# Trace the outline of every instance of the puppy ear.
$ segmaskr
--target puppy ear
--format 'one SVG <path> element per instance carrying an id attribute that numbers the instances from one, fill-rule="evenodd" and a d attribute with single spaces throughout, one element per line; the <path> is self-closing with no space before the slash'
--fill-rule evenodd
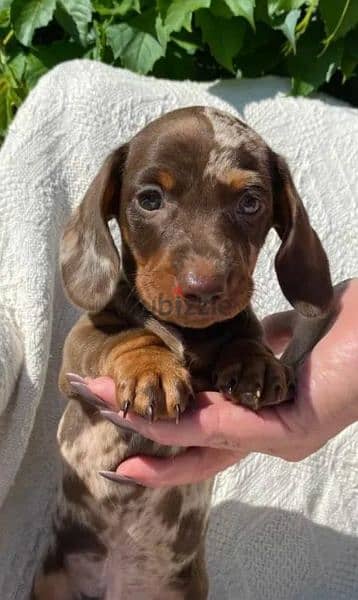
<path id="1" fill-rule="evenodd" d="M 303 315 L 307 317 L 313 317 L 323 315 L 327 311 L 333 298 L 333 290 L 327 256 L 315 231 L 311 226 L 305 209 L 293 182 L 288 166 L 282 157 L 275 155 L 273 159 L 275 164 L 274 169 L 273 187 L 274 215 L 274 226 L 282 241 L 281 245 L 275 259 L 275 266 L 277 275 L 282 291 L 290 303 Z"/>
<path id="2" fill-rule="evenodd" d="M 115 291 L 120 274 L 120 259 L 108 227 L 108 221 L 115 215 L 118 219 L 121 187 L 121 181 L 128 149 L 126 144 L 112 153 L 105 161 L 100 170 L 90 185 L 81 203 L 72 216 L 63 233 L 60 249 L 60 265 L 64 286 L 71 301 L 78 306 L 88 311 L 96 312 L 102 309 L 111 299 Z"/>

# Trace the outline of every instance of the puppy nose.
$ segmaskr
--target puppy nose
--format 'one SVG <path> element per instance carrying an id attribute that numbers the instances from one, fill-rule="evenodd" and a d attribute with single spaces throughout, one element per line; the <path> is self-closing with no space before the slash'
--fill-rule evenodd
<path id="1" fill-rule="evenodd" d="M 225 291 L 226 279 L 223 274 L 216 274 L 206 275 L 197 273 L 193 271 L 188 271 L 181 279 L 180 286 L 183 297 L 189 301 L 201 303 L 208 303 L 219 299 Z"/>

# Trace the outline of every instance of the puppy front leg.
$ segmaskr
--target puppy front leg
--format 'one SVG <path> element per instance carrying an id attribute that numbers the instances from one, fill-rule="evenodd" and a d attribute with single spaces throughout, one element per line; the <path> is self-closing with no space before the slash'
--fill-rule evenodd
<path id="1" fill-rule="evenodd" d="M 60 387 L 67 396 L 74 397 L 74 391 L 67 380 L 66 373 L 73 372 L 89 377 L 109 376 L 114 380 L 116 387 L 117 406 L 125 412 L 131 410 L 152 420 L 164 418 L 178 419 L 180 415 L 185 409 L 192 393 L 189 373 L 184 364 L 183 359 L 176 355 L 172 349 L 168 348 L 160 337 L 145 328 L 127 329 L 118 333 L 108 334 L 104 325 L 99 323 L 106 318 L 103 314 L 95 317 L 84 316 L 71 333 L 66 343 L 63 363 L 60 376 Z"/>
<path id="2" fill-rule="evenodd" d="M 294 389 L 294 370 L 275 357 L 273 353 L 260 340 L 250 339 L 238 339 L 224 347 L 218 359 L 215 371 L 215 383 L 219 391 L 223 392 L 232 402 L 246 406 L 256 411 L 264 406 L 277 404 L 287 399 Z"/>
<path id="3" fill-rule="evenodd" d="M 113 470 L 123 459 L 128 449 L 128 441 L 123 433 L 102 418 L 96 409 L 87 405 L 70 385 L 66 373 L 74 372 L 84 377 L 111 376 L 116 384 L 118 406 L 154 418 L 175 418 L 184 410 L 191 392 L 189 375 L 182 362 L 164 343 L 159 337 L 143 328 L 129 329 L 114 315 L 103 313 L 95 316 L 84 315 L 69 334 L 65 344 L 63 362 L 60 375 L 60 388 L 70 401 L 60 423 L 58 435 L 64 470 L 54 522 L 54 538 L 35 583 L 33 595 L 36 600 L 82 600 L 86 598 L 104 598 L 106 593 L 108 553 L 112 542 L 110 533 L 117 525 L 121 506 L 135 493 L 140 494 L 145 488 L 130 489 L 126 486 L 112 486 L 110 495 L 108 483 L 97 475 L 99 470 Z"/>

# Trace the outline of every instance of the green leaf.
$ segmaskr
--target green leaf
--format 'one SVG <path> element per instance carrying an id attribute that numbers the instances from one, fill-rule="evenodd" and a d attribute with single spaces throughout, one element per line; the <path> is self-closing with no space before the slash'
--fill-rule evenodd
<path id="1" fill-rule="evenodd" d="M 188 18 L 190 24 L 192 13 L 201 8 L 209 8 L 211 0 L 173 0 L 169 6 L 166 15 L 164 25 L 168 32 L 179 31 L 184 27 L 188 30 Z"/>
<path id="2" fill-rule="evenodd" d="M 31 90 L 35 86 L 38 81 L 48 70 L 47 66 L 44 63 L 39 56 L 34 55 L 36 54 L 29 53 L 26 58 L 25 77 L 28 85 Z"/>
<path id="3" fill-rule="evenodd" d="M 156 35 L 156 22 L 158 14 L 154 7 L 149 9 L 139 14 L 127 19 L 127 24 L 134 28 L 145 32 L 150 34 L 155 37 Z"/>
<path id="4" fill-rule="evenodd" d="M 327 36 L 326 43 L 328 45 L 334 40 L 338 39 L 346 35 L 351 30 L 358 25 L 358 4 L 357 0 L 320 0 L 319 9 L 324 23 Z"/>
<path id="5" fill-rule="evenodd" d="M 37 28 L 46 26 L 52 20 L 56 5 L 56 0 L 14 0 L 11 6 L 11 20 L 13 24 L 16 36 L 19 41 L 26 46 L 30 46 L 33 38 L 34 33 Z"/>
<path id="6" fill-rule="evenodd" d="M 282 31 L 288 40 L 295 54 L 296 52 L 296 37 L 295 33 L 298 20 L 300 16 L 300 10 L 296 9 L 297 10 L 293 10 L 286 15 L 282 24 L 274 27 L 274 29 Z"/>
<path id="7" fill-rule="evenodd" d="M 226 2 L 224 2 L 221 0 L 212 0 L 210 7 L 210 11 L 216 16 L 221 17 L 228 19 L 232 19 L 233 13 L 230 9 Z"/>
<path id="8" fill-rule="evenodd" d="M 188 12 L 185 17 L 183 23 L 182 28 L 189 32 L 193 31 L 192 30 L 192 24 L 191 26 L 192 20 L 192 13 L 190 12 Z"/>
<path id="9" fill-rule="evenodd" d="M 0 79 L 0 133 L 3 134 L 7 128 L 11 118 L 11 114 L 9 112 L 9 82 L 3 75 Z"/>
<path id="10" fill-rule="evenodd" d="M 0 0 L 0 11 L 2 10 L 6 10 L 10 8 L 13 1 L 14 0 Z"/>
<path id="11" fill-rule="evenodd" d="M 307 96 L 311 94 L 315 90 L 317 86 L 313 84 L 303 81 L 299 78 L 293 77 L 291 80 L 291 91 L 292 95 L 297 96 Z"/>
<path id="12" fill-rule="evenodd" d="M 82 46 L 76 43 L 67 41 L 57 41 L 49 45 L 40 45 L 33 48 L 25 57 L 26 61 L 23 75 L 29 88 L 30 89 L 34 87 L 40 78 L 56 65 L 82 56 L 84 52 L 84 50 Z"/>
<path id="13" fill-rule="evenodd" d="M 258 21 L 256 34 L 249 28 L 246 33 L 243 46 L 237 58 L 236 62 L 244 77 L 259 77 L 272 72 L 280 72 L 279 65 L 283 63 L 284 58 L 281 52 L 282 44 L 282 40 L 281 33 L 274 30 L 266 24 Z"/>
<path id="14" fill-rule="evenodd" d="M 0 10 L 0 28 L 4 28 L 9 26 L 10 22 L 10 10 L 8 9 L 4 10 Z"/>
<path id="15" fill-rule="evenodd" d="M 194 55 L 200 47 L 199 44 L 184 39 L 177 36 L 173 36 L 172 39 L 174 43 L 184 50 L 190 55 Z"/>
<path id="16" fill-rule="evenodd" d="M 296 9 L 301 8 L 305 4 L 311 4 L 314 0 L 268 0 L 267 4 L 268 8 L 268 15 L 272 16 L 276 14 L 286 13 Z"/>
<path id="17" fill-rule="evenodd" d="M 123 66 L 139 73 L 145 74 L 152 70 L 154 63 L 164 54 L 162 46 L 159 43 L 152 35 L 138 30 L 124 23 L 107 27 L 107 40 L 112 50 L 115 59 L 120 58 Z"/>
<path id="18" fill-rule="evenodd" d="M 344 51 L 341 68 L 344 77 L 344 81 L 352 77 L 358 65 L 358 27 L 347 35 L 344 41 Z"/>
<path id="19" fill-rule="evenodd" d="M 128 25 L 143 32 L 149 33 L 152 37 L 157 38 L 162 47 L 165 53 L 167 42 L 168 44 L 169 38 L 168 33 L 163 24 L 162 18 L 154 8 L 152 8 L 128 20 Z"/>
<path id="20" fill-rule="evenodd" d="M 119 2 L 116 0 L 92 0 L 92 3 L 94 11 L 101 15 L 106 16 L 123 16 L 132 10 L 140 13 L 140 0 L 122 0 Z"/>
<path id="21" fill-rule="evenodd" d="M 342 59 L 341 69 L 343 74 L 343 81 L 345 82 L 354 75 L 354 73 L 358 65 L 358 60 L 348 55 L 344 55 Z"/>
<path id="22" fill-rule="evenodd" d="M 256 25 L 258 21 L 259 22 L 263 22 L 269 26 L 271 22 L 270 17 L 268 13 L 268 7 L 267 0 L 256 0 L 255 12 L 254 14 Z"/>
<path id="23" fill-rule="evenodd" d="M 161 19 L 165 19 L 171 0 L 156 0 L 156 9 L 161 17 L 163 18 Z"/>
<path id="24" fill-rule="evenodd" d="M 21 82 L 22 78 L 23 78 L 26 66 L 26 54 L 20 50 L 8 63 L 8 65 L 10 72 L 15 80 L 15 82 Z"/>
<path id="25" fill-rule="evenodd" d="M 164 52 L 166 52 L 167 43 L 168 43 L 170 37 L 164 25 L 162 18 L 160 14 L 157 14 L 156 20 L 155 23 L 155 30 L 156 36 L 159 42 L 163 48 Z"/>
<path id="26" fill-rule="evenodd" d="M 198 79 L 198 74 L 197 63 L 192 55 L 190 55 L 183 49 L 178 46 L 173 41 L 168 44 L 166 55 L 156 63 L 153 70 L 156 77 L 178 80 L 189 79 L 195 80 Z"/>
<path id="27" fill-rule="evenodd" d="M 316 23 L 311 24 L 307 31 L 297 42 L 297 53 L 288 57 L 286 63 L 288 71 L 293 77 L 293 85 L 292 89 L 293 93 L 307 95 L 329 80 L 335 71 L 340 68 L 343 52 L 343 45 L 342 41 L 338 41 L 330 45 L 325 52 L 322 52 L 322 46 L 323 28 L 320 23 Z"/>
<path id="28" fill-rule="evenodd" d="M 92 18 L 92 6 L 90 0 L 58 0 L 56 15 L 57 19 L 66 31 L 76 39 L 77 38 L 84 45 L 87 43 L 88 23 L 90 23 Z"/>
<path id="29" fill-rule="evenodd" d="M 0 77 L 0 135 L 4 136 L 7 128 L 9 125 L 16 111 L 17 108 L 21 103 L 24 98 L 17 94 L 17 89 L 12 78 L 6 74 L 1 76 Z"/>
<path id="30" fill-rule="evenodd" d="M 253 29 L 255 29 L 254 14 L 255 0 L 225 0 L 225 2 L 231 10 L 235 16 L 241 16 L 245 18 L 249 22 Z"/>
<path id="31" fill-rule="evenodd" d="M 32 55 L 36 57 L 48 70 L 60 63 L 79 58 L 84 55 L 84 49 L 80 44 L 66 40 L 67 41 L 62 40 L 60 41 L 56 41 L 48 45 L 41 45 L 37 46 L 32 49 Z"/>
<path id="32" fill-rule="evenodd" d="M 345 39 L 345 51 L 346 51 L 352 56 L 358 60 L 358 28 L 354 29 L 356 30 L 350 32 Z"/>
<path id="33" fill-rule="evenodd" d="M 10 23 L 10 7 L 13 0 L 0 0 L 0 27 L 8 27 Z"/>
<path id="34" fill-rule="evenodd" d="M 200 27 L 203 39 L 209 46 L 212 54 L 218 62 L 228 70 L 234 73 L 233 58 L 237 55 L 241 48 L 243 43 L 246 28 L 245 23 L 238 19 L 232 19 L 228 21 L 222 18 L 213 16 L 209 11 L 202 10 L 197 13 L 195 17 L 196 25 Z"/>

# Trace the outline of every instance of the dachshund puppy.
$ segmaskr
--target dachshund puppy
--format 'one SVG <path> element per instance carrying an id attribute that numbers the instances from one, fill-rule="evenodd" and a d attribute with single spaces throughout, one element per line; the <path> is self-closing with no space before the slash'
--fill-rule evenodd
<path id="1" fill-rule="evenodd" d="M 275 261 L 276 274 L 285 297 L 307 320 L 321 324 L 328 313 L 333 294 L 327 258 L 319 240 L 311 226 L 284 159 L 274 153 L 254 131 L 239 119 L 212 108 L 193 107 L 174 111 L 150 123 L 129 142 L 114 151 L 104 163 L 63 233 L 60 258 L 64 286 L 71 301 L 86 311 L 67 337 L 59 381 L 61 391 L 69 400 L 57 434 L 64 468 L 53 527 L 53 539 L 34 583 L 33 597 L 39 600 L 204 600 L 209 593 L 203 552 L 212 485 L 211 481 L 169 489 L 148 489 L 132 483 L 116 483 L 99 475 L 99 471 L 113 471 L 121 461 L 134 454 L 169 456 L 181 452 L 180 448 L 160 446 L 109 422 L 79 392 L 81 386 L 71 385 L 65 374 L 72 372 L 84 377 L 110 376 L 116 384 L 118 410 L 133 411 L 149 419 L 178 419 L 198 391 L 212 389 L 222 390 L 228 400 L 255 409 L 284 401 L 292 392 L 295 366 L 317 339 L 317 332 L 308 337 L 300 352 L 289 350 L 281 361 L 263 344 L 261 327 L 250 306 L 255 263 L 268 231 L 274 226 L 282 242 Z M 123 240 L 120 259 L 107 225 L 113 217 L 118 222 Z"/>

